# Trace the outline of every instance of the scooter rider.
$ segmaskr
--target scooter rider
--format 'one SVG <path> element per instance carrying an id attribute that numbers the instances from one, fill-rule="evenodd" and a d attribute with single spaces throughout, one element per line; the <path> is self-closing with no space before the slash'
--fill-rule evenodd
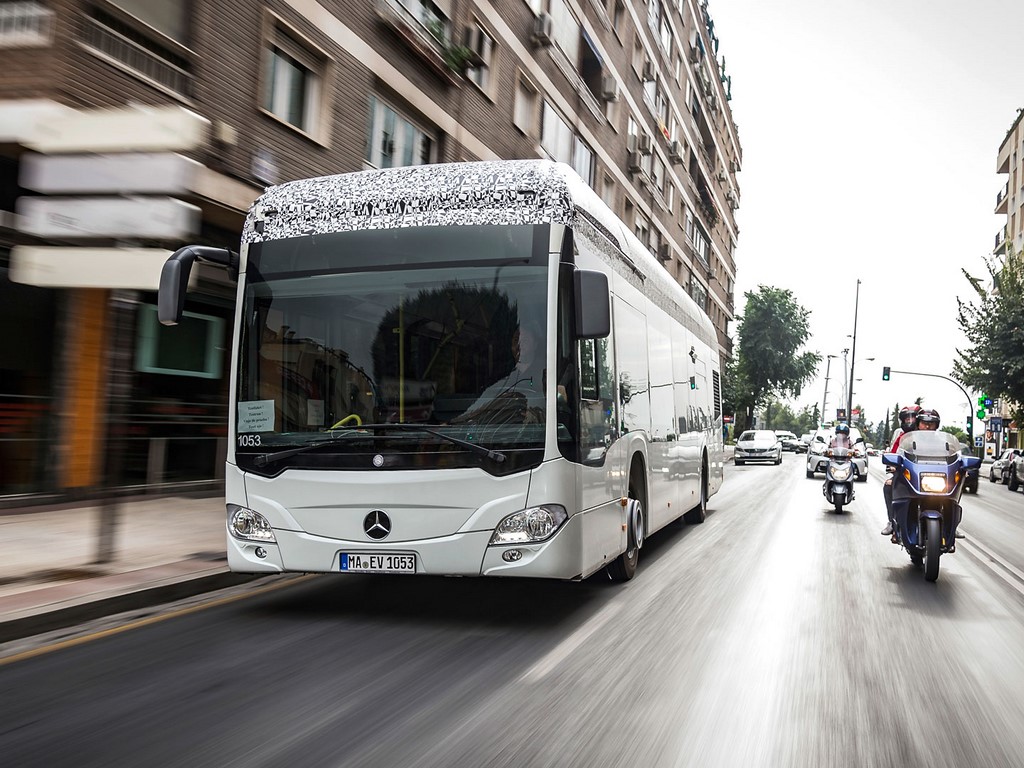
<path id="1" fill-rule="evenodd" d="M 898 449 L 902 436 L 908 432 L 914 431 L 917 427 L 917 416 L 921 409 L 917 404 L 910 406 L 906 406 L 900 410 L 899 415 L 900 427 L 894 435 L 894 441 L 889 451 L 894 454 Z M 888 521 L 886 527 L 881 531 L 882 535 L 893 535 L 892 510 L 892 478 L 888 476 L 883 486 L 883 493 L 887 510 Z M 891 468 L 887 468 L 887 472 L 892 472 Z"/>
<path id="2" fill-rule="evenodd" d="M 844 448 L 851 449 L 852 445 L 850 438 L 850 428 L 846 423 L 841 423 L 835 427 L 835 434 L 830 441 L 829 448 Z"/>

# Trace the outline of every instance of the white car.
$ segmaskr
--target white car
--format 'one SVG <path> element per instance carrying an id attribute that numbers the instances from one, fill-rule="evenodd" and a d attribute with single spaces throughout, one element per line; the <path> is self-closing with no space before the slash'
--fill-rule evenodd
<path id="1" fill-rule="evenodd" d="M 829 444 L 835 435 L 834 427 L 828 427 L 817 430 L 814 434 L 808 448 L 806 470 L 806 478 L 813 478 L 816 472 L 824 473 L 828 463 L 828 458 L 825 454 Z M 855 473 L 855 479 L 866 483 L 868 475 L 867 466 L 866 443 L 857 428 L 851 426 L 849 436 L 854 449 L 852 461 Z"/>
<path id="2" fill-rule="evenodd" d="M 782 444 L 774 432 L 767 430 L 746 430 L 741 434 L 736 443 L 734 457 L 734 463 L 738 466 L 750 461 L 770 461 L 777 465 L 782 463 Z"/>

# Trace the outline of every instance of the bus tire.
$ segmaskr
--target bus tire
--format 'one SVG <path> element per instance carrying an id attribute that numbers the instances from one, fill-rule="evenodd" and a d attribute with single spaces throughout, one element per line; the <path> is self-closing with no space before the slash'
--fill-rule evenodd
<path id="1" fill-rule="evenodd" d="M 628 492 L 629 501 L 628 506 L 630 512 L 627 516 L 627 549 L 607 567 L 608 576 L 612 581 L 623 582 L 632 579 L 636 572 L 640 548 L 642 547 L 645 527 L 645 513 L 643 505 L 634 487 L 630 485 Z"/>
<path id="2" fill-rule="evenodd" d="M 708 491 L 708 475 L 706 457 L 702 462 L 701 472 L 699 484 L 700 488 L 700 498 L 698 504 L 683 515 L 684 521 L 688 524 L 702 524 L 706 519 Z"/>

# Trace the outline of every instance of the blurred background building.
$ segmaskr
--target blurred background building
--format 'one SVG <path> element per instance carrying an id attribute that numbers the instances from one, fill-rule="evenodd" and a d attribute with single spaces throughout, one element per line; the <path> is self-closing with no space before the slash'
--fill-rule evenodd
<path id="1" fill-rule="evenodd" d="M 999 147 L 997 155 L 997 174 L 1007 174 L 1007 181 L 997 195 L 994 213 L 1006 215 L 1006 222 L 996 235 L 993 253 L 997 259 L 1020 258 L 1024 250 L 1024 121 L 1024 108 L 1021 108 Z M 996 455 L 1002 448 L 1021 446 L 1019 426 L 1011 417 L 1014 404 L 1002 400 L 991 414 L 996 419 L 988 418 L 986 425 L 986 436 L 993 438 L 988 446 Z"/>
<path id="2" fill-rule="evenodd" d="M 734 316 L 736 221 L 742 151 L 730 108 L 731 85 L 707 3 L 693 0 L 144 0 L 40 0 L 0 3 L 0 423 L 0 505 L 84 497 L 116 487 L 151 490 L 216 487 L 223 475 L 233 284 L 216 268 L 197 271 L 184 325 L 167 334 L 156 321 L 156 292 L 161 264 L 175 247 L 190 242 L 236 248 L 245 212 L 265 185 L 303 177 L 401 165 L 481 159 L 546 157 L 571 164 L 637 235 L 714 321 L 723 358 L 732 355 L 728 327 Z"/>

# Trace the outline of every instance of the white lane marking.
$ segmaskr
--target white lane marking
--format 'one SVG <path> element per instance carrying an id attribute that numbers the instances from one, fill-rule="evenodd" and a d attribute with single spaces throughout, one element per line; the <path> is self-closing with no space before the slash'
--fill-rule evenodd
<path id="1" fill-rule="evenodd" d="M 980 563 L 1002 579 L 1019 593 L 1024 594 L 1024 572 L 1014 566 L 983 545 L 975 539 L 965 539 L 960 546 L 964 547 L 964 551 L 971 555 Z M 971 551 L 974 549 L 979 550 L 981 554 Z"/>
<path id="2" fill-rule="evenodd" d="M 607 624 L 621 609 L 621 605 L 614 603 L 610 603 L 554 648 L 519 678 L 523 682 L 537 682 L 543 679 L 596 632 Z"/>

